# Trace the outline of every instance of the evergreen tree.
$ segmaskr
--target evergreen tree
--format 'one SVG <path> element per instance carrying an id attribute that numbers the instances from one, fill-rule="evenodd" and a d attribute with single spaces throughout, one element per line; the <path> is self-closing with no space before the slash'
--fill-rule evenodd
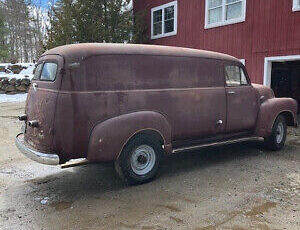
<path id="1" fill-rule="evenodd" d="M 52 10 L 52 12 L 49 12 L 50 22 L 51 26 L 48 29 L 48 40 L 46 46 L 47 49 L 57 46 L 73 43 L 76 41 L 75 25 L 74 18 L 74 1 L 72 0 L 58 0 L 54 6 Z"/>
<path id="2" fill-rule="evenodd" d="M 7 45 L 5 41 L 5 34 L 7 30 L 5 24 L 4 17 L 1 11 L 0 12 L 0 60 L 3 61 L 8 57 L 8 49 Z"/>
<path id="3" fill-rule="evenodd" d="M 131 0 L 58 0 L 53 9 L 53 14 L 50 23 L 50 27 L 48 31 L 48 39 L 46 48 L 49 49 L 61 45 L 73 43 L 96 42 L 116 43 L 131 42 L 138 42 L 134 39 L 141 39 L 141 36 L 133 36 L 134 33 L 138 33 L 140 26 L 136 27 L 134 24 L 133 14 L 130 5 Z"/>

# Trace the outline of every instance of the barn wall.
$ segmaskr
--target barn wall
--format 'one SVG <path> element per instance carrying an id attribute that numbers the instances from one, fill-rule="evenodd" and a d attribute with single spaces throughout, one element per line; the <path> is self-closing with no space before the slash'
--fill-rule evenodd
<path id="1" fill-rule="evenodd" d="M 135 12 L 142 10 L 146 11 L 146 15 L 149 40 L 149 43 L 153 44 L 186 47 L 209 50 L 230 54 L 240 59 L 245 59 L 248 72 L 253 82 L 258 83 L 263 83 L 264 63 L 264 58 L 270 56 L 300 55 L 300 11 L 292 12 L 292 0 L 247 0 L 246 13 L 246 21 L 241 23 L 234 24 L 218 27 L 208 29 L 204 29 L 205 19 L 205 0 L 177 0 L 178 4 L 178 31 L 176 36 L 161 38 L 154 40 L 150 39 L 151 8 L 173 1 L 171 0 L 135 0 L 134 5 Z"/>

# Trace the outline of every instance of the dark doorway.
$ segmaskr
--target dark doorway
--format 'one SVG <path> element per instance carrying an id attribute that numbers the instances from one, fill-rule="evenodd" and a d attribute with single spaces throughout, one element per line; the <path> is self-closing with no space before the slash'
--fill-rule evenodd
<path id="1" fill-rule="evenodd" d="M 287 62 L 273 62 L 272 65 L 271 82 L 271 86 L 274 91 L 276 97 L 291 97 L 298 101 L 298 105 L 299 107 L 300 105 L 300 61 L 289 61 Z M 298 106 L 298 113 L 299 115 L 300 110 Z"/>

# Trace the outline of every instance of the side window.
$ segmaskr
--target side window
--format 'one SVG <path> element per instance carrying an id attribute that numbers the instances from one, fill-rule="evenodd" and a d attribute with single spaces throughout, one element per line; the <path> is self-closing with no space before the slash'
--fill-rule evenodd
<path id="1" fill-rule="evenodd" d="M 42 69 L 43 65 L 42 63 L 40 64 L 38 64 L 35 69 L 34 71 L 34 75 L 33 80 L 38 80 L 41 74 Z"/>
<path id="2" fill-rule="evenodd" d="M 56 76 L 57 68 L 57 64 L 55 63 L 45 63 L 42 70 L 41 77 L 40 75 L 40 80 L 47 81 L 54 81 Z"/>
<path id="3" fill-rule="evenodd" d="M 241 77 L 241 85 L 249 85 L 249 83 L 243 69 L 241 68 L 240 67 Z"/>
<path id="4" fill-rule="evenodd" d="M 226 85 L 228 86 L 232 86 L 232 87 L 236 86 L 240 86 L 247 85 L 249 84 L 243 69 L 241 67 L 233 65 L 228 65 L 224 67 L 226 68 L 225 69 Z"/>

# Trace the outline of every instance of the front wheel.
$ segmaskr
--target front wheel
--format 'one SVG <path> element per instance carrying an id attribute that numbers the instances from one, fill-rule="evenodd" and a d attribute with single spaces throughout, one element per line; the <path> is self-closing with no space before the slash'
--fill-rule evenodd
<path id="1" fill-rule="evenodd" d="M 268 149 L 275 151 L 279 150 L 283 148 L 286 140 L 287 130 L 287 126 L 285 118 L 281 115 L 279 115 L 275 121 L 272 128 L 272 132 L 271 135 L 267 138 L 265 138 L 265 144 Z"/>
<path id="2" fill-rule="evenodd" d="M 125 183 L 133 185 L 145 183 L 151 181 L 155 176 L 158 170 L 160 161 L 163 153 L 161 142 L 150 135 L 142 134 L 138 135 L 131 140 L 129 142 L 124 148 L 119 157 L 115 163 L 115 167 L 116 171 L 121 178 Z"/>

